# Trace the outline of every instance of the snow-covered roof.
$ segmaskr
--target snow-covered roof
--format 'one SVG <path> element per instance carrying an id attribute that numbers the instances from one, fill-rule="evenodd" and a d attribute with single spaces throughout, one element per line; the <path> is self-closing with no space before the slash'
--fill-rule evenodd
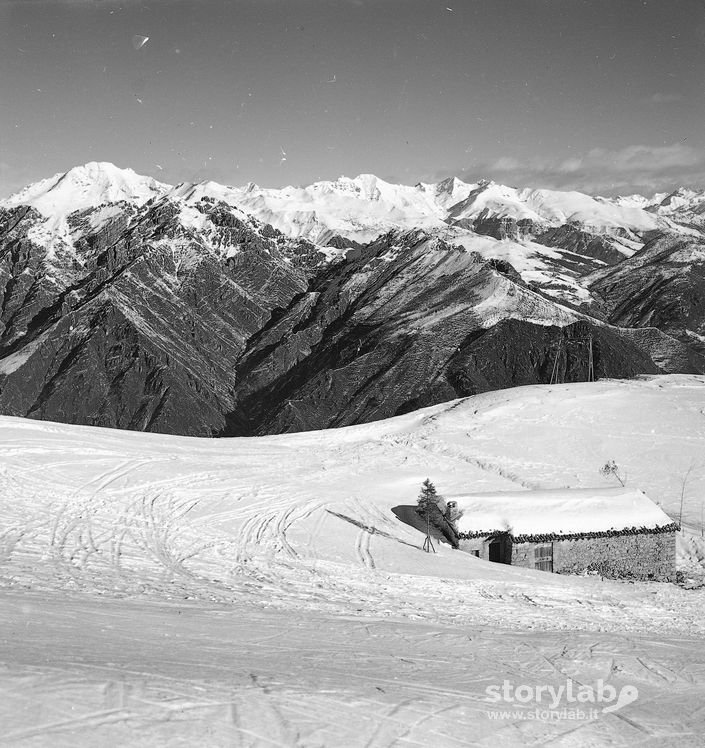
<path id="1" fill-rule="evenodd" d="M 673 521 L 639 488 L 611 488 L 533 490 L 454 496 L 447 496 L 446 500 L 456 500 L 462 515 L 457 522 L 458 534 L 471 536 L 486 535 L 503 531 L 522 539 L 534 536 L 567 536 L 589 534 L 608 534 L 632 529 L 659 530 L 673 526 Z"/>

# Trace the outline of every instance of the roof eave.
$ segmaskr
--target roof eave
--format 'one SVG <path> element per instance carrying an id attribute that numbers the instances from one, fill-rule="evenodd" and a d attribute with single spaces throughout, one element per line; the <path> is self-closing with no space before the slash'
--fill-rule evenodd
<path id="1" fill-rule="evenodd" d="M 459 539 L 463 540 L 507 536 L 513 543 L 536 542 L 548 542 L 556 540 L 571 540 L 638 535 L 660 534 L 680 531 L 680 526 L 676 521 L 667 524 L 650 527 L 632 527 L 599 531 L 588 531 L 573 533 L 548 533 L 516 534 L 506 530 L 498 530 L 458 533 Z"/>

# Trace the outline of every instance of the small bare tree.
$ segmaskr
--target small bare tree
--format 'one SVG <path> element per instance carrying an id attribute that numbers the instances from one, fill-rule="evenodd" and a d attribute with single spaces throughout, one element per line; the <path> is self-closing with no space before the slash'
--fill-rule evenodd
<path id="1" fill-rule="evenodd" d="M 681 484 L 680 500 L 679 515 L 678 524 L 682 526 L 683 507 L 684 507 L 685 494 L 687 483 L 694 466 L 692 460 L 688 469 L 682 479 Z"/>
<path id="2" fill-rule="evenodd" d="M 613 477 L 624 487 L 626 483 L 626 474 L 621 471 L 621 470 L 614 460 L 610 460 L 601 467 L 599 471 L 601 475 L 607 479 Z"/>
<path id="3" fill-rule="evenodd" d="M 696 466 L 695 461 L 691 460 L 689 467 L 681 479 L 680 503 L 678 523 L 682 526 L 682 521 L 685 498 L 686 498 L 686 488 L 692 473 L 700 471 L 705 465 L 701 464 Z M 701 504 L 701 536 L 705 536 L 705 531 L 703 522 L 704 510 Z"/>

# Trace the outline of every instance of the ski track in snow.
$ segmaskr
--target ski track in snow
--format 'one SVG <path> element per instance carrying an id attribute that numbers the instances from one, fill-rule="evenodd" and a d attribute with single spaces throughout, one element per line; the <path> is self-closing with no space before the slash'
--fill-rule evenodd
<path id="1" fill-rule="evenodd" d="M 701 649 L 693 650 L 694 641 L 600 634 L 495 631 L 493 627 L 442 627 L 402 620 L 369 619 L 364 627 L 349 618 L 312 617 L 301 611 L 275 612 L 220 606 L 205 610 L 196 605 L 134 604 L 76 596 L 62 598 L 3 593 L 2 624 L 21 625 L 26 636 L 12 649 L 13 668 L 0 670 L 5 691 L 5 742 L 33 739 L 67 745 L 84 735 L 92 745 L 108 739 L 124 744 L 196 739 L 207 745 L 334 745 L 391 746 L 401 741 L 424 745 L 506 744 L 629 745 L 645 739 L 661 744 L 699 745 L 683 703 L 696 705 L 705 691 L 705 660 Z M 534 723 L 517 719 L 500 723 L 486 719 L 485 686 L 504 680 L 561 686 L 568 677 L 581 684 L 603 678 L 616 687 L 636 683 L 641 698 L 627 711 L 579 723 Z M 36 648 L 51 639 L 53 645 L 40 669 L 35 666 Z M 85 622 L 78 633 L 71 624 L 76 620 Z M 560 743 L 567 734 L 576 742 Z M 22 722 L 33 711 L 35 720 Z M 9 654 L 0 644 L 3 660 Z"/>
<path id="2" fill-rule="evenodd" d="M 422 553 L 423 534 L 397 520 L 391 508 L 413 503 L 421 481 L 430 476 L 443 493 L 600 485 L 597 468 L 612 457 L 673 515 L 679 507 L 682 475 L 703 451 L 702 399 L 705 377 L 666 377 L 658 379 L 501 391 L 442 405 L 385 422 L 342 430 L 257 439 L 207 441 L 0 419 L 0 686 L 0 745 L 145 745 L 166 744 L 266 746 L 519 745 L 701 745 L 705 724 L 705 624 L 703 591 L 662 584 L 567 577 L 485 563 L 437 542 L 437 554 Z M 508 706 L 520 712 L 501 721 L 488 718 L 485 688 L 507 679 L 519 684 L 605 683 L 637 686 L 639 699 L 620 710 L 588 721 L 533 721 L 520 716 L 537 702 Z M 691 471 L 684 512 L 696 529 L 705 470 Z M 681 541 L 693 558 L 702 551 L 696 532 Z"/>

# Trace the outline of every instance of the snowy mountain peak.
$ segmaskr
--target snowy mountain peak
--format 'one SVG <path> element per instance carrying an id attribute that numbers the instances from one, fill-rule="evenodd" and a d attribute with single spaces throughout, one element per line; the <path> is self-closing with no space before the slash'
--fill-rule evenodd
<path id="1" fill-rule="evenodd" d="M 620 195 L 613 198 L 600 198 L 603 200 L 610 200 L 616 205 L 623 207 L 634 207 L 648 209 L 660 203 L 666 195 L 666 193 L 658 193 L 650 198 L 636 193 L 629 195 Z"/>
<path id="2" fill-rule="evenodd" d="M 378 185 L 386 187 L 392 186 L 372 174 L 361 174 L 352 179 L 341 176 L 334 184 L 339 189 L 352 192 L 367 200 L 380 200 L 381 192 Z"/>
<path id="3" fill-rule="evenodd" d="M 211 201 L 222 202 L 229 206 L 232 211 L 238 214 L 240 219 L 245 220 L 249 217 L 239 207 L 242 195 L 248 193 L 249 184 L 244 190 L 228 186 L 209 180 L 196 183 L 185 182 L 177 185 L 167 191 L 167 197 L 177 201 L 185 203 L 191 206 L 205 199 Z M 182 209 L 182 219 L 194 214 Z"/>
<path id="4" fill-rule="evenodd" d="M 67 215 L 72 212 L 108 203 L 127 201 L 140 205 L 146 202 L 153 197 L 163 195 L 170 187 L 150 177 L 139 175 L 129 168 L 122 169 L 109 162 L 90 162 L 30 185 L 0 202 L 3 206 L 31 205 L 46 217 L 56 218 Z"/>
<path id="5" fill-rule="evenodd" d="M 460 186 L 466 184 L 461 180 L 454 176 L 445 179 L 440 182 L 436 185 L 436 189 L 438 194 L 443 193 L 452 193 Z"/>
<path id="6" fill-rule="evenodd" d="M 666 208 L 671 210 L 676 209 L 689 207 L 695 202 L 701 202 L 705 197 L 703 193 L 691 189 L 683 188 L 679 188 L 664 196 L 659 203 L 659 208 Z"/>
<path id="7" fill-rule="evenodd" d="M 577 222 L 596 233 L 609 233 L 616 229 L 624 229 L 642 231 L 656 228 L 656 217 L 632 202 L 620 204 L 607 198 L 594 197 L 580 192 L 530 188 L 518 189 L 482 179 L 464 200 L 452 206 L 449 215 L 452 220 L 474 220 L 478 218 L 508 218 L 516 220 L 530 220 L 538 225 L 553 226 Z"/>
<path id="8" fill-rule="evenodd" d="M 470 193 L 477 189 L 478 184 L 470 184 L 466 183 L 457 177 L 452 176 L 445 179 L 438 183 L 419 183 L 415 186 L 417 190 L 430 194 L 437 205 L 445 209 L 448 209 L 452 206 L 466 199 Z"/>
<path id="9" fill-rule="evenodd" d="M 138 207 L 154 197 L 166 196 L 191 203 L 206 198 L 223 202 L 275 227 L 290 237 L 301 237 L 325 246 L 335 235 L 361 242 L 371 241 L 387 231 L 417 228 L 446 230 L 449 223 L 474 231 L 476 221 L 524 220 L 545 228 L 577 223 L 591 233 L 637 233 L 662 228 L 689 231 L 687 227 L 701 224 L 705 213 L 705 193 L 687 189 L 645 197 L 639 195 L 611 198 L 591 196 L 582 192 L 510 187 L 485 178 L 469 184 L 453 175 L 436 183 L 394 184 L 370 173 L 300 186 L 265 188 L 251 182 L 241 187 L 226 186 L 215 182 L 183 183 L 173 187 L 107 162 L 90 162 L 31 185 L 0 202 L 0 207 L 8 208 L 23 204 L 35 207 L 47 221 L 65 233 L 64 219 L 72 212 L 124 200 Z"/>
<path id="10" fill-rule="evenodd" d="M 322 181 L 313 183 L 305 187 L 288 187 L 287 190 L 304 190 L 314 194 L 337 194 L 348 195 L 366 200 L 379 200 L 383 190 L 387 190 L 396 186 L 388 183 L 373 174 L 364 173 L 352 178 L 341 175 L 338 179 L 331 181 Z"/>
<path id="11" fill-rule="evenodd" d="M 361 242 L 371 241 L 390 230 L 417 228 L 442 227 L 446 211 L 435 197 L 435 185 L 424 190 L 410 185 L 392 184 L 372 174 L 364 173 L 352 178 L 342 176 L 334 181 L 321 181 L 305 186 L 288 186 L 281 189 L 263 188 L 255 186 L 233 190 L 228 201 L 292 237 L 303 237 L 320 244 L 326 244 L 335 234 Z"/>

